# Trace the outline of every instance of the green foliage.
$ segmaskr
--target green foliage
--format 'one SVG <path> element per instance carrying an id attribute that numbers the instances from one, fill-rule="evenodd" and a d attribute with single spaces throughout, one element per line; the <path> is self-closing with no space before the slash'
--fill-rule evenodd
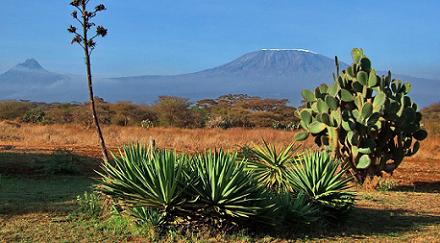
<path id="1" fill-rule="evenodd" d="M 220 225 L 248 219 L 256 216 L 261 208 L 259 205 L 263 199 L 261 193 L 262 191 L 253 179 L 252 175 L 244 170 L 245 166 L 244 161 L 237 161 L 237 154 L 229 154 L 221 150 L 219 151 L 209 152 L 195 156 L 190 165 L 190 176 L 189 180 L 194 179 L 191 185 L 191 192 L 195 199 L 193 202 L 193 207 L 197 208 L 201 216 L 207 218 L 215 224 Z"/>
<path id="2" fill-rule="evenodd" d="M 243 94 L 231 94 L 218 97 L 217 99 L 206 99 L 195 102 L 197 106 L 207 114 L 208 121 L 206 123 L 207 127 L 217 127 L 221 128 L 240 127 L 262 127 L 287 128 L 291 122 L 297 120 L 293 115 L 294 108 L 287 105 L 288 100 L 284 99 L 264 99 Z"/>
<path id="3" fill-rule="evenodd" d="M 166 220 L 172 220 L 175 215 L 181 208 L 185 201 L 183 193 L 187 186 L 185 180 L 181 160 L 185 158 L 173 152 L 165 150 L 154 151 L 138 144 L 139 145 L 124 146 L 119 156 L 113 156 L 115 162 L 104 162 L 102 166 L 103 173 L 99 173 L 102 177 L 102 187 L 99 189 L 104 193 L 113 197 L 120 198 L 124 200 L 131 205 L 136 206 L 150 207 L 156 209 L 168 219 Z"/>
<path id="4" fill-rule="evenodd" d="M 303 227 L 310 224 L 318 222 L 320 218 L 319 215 L 319 208 L 314 204 L 312 202 L 308 196 L 301 192 L 294 196 L 291 194 L 281 194 L 278 198 L 277 205 L 279 205 L 280 213 L 282 216 L 281 223 L 288 226 Z"/>
<path id="5" fill-rule="evenodd" d="M 162 96 L 154 104 L 137 104 L 126 101 L 110 103 L 99 97 L 95 97 L 96 108 L 99 115 L 99 122 L 104 125 L 133 126 L 142 126 L 146 128 L 158 126 L 166 126 L 192 128 L 199 128 L 203 127 L 214 128 L 251 127 L 272 127 L 276 129 L 285 129 L 289 130 L 298 128 L 299 121 L 294 115 L 295 108 L 289 105 L 287 99 L 275 99 L 263 98 L 239 94 L 223 95 L 215 99 L 203 99 L 193 103 L 183 97 Z M 24 101 L 0 101 L 0 120 L 17 120 L 39 124 L 62 124 L 71 123 L 92 126 L 93 120 L 90 114 L 88 102 L 80 104 L 74 103 L 40 103 Z"/>
<path id="6" fill-rule="evenodd" d="M 135 218 L 138 225 L 143 226 L 148 226 L 159 227 L 165 224 L 166 222 L 164 218 L 164 215 L 159 212 L 158 210 L 150 208 L 144 207 L 132 207 L 134 208 L 129 208 L 129 214 Z"/>
<path id="7" fill-rule="evenodd" d="M 350 178 L 346 178 L 346 170 L 342 168 L 340 163 L 331 159 L 329 154 L 325 152 L 310 152 L 303 155 L 301 158 L 288 173 L 287 176 L 294 190 L 298 193 L 304 194 L 310 201 L 314 205 L 315 205 L 327 215 L 333 218 L 335 218 L 351 209 L 354 203 L 354 192 L 349 191 L 350 185 Z"/>
<path id="8" fill-rule="evenodd" d="M 380 191 L 385 192 L 390 191 L 398 186 L 398 185 L 397 181 L 393 180 L 389 178 L 385 179 L 383 178 L 379 178 L 378 183 L 376 189 L 378 191 Z"/>
<path id="9" fill-rule="evenodd" d="M 263 146 L 254 146 L 250 151 L 249 161 L 247 163 L 247 170 L 251 171 L 258 182 L 262 185 L 271 190 L 279 192 L 285 192 L 291 190 L 286 178 L 286 172 L 291 166 L 294 159 L 294 154 L 298 148 L 294 143 L 287 146 L 279 151 L 272 145 L 263 140 Z"/>
<path id="10" fill-rule="evenodd" d="M 78 213 L 80 213 L 90 218 L 98 218 L 101 214 L 103 210 L 100 196 L 95 192 L 90 193 L 86 192 L 85 191 L 83 195 L 78 195 L 76 199 L 77 203 L 79 207 L 78 209 Z"/>
<path id="11" fill-rule="evenodd" d="M 382 171 L 391 173 L 398 167 L 405 157 L 414 155 L 420 147 L 420 141 L 426 138 L 427 134 L 421 123 L 422 116 L 417 106 L 408 95 L 411 89 L 411 85 L 391 78 L 391 73 L 380 77 L 372 67 L 370 60 L 366 57 L 361 49 L 352 49 L 353 64 L 341 72 L 334 75 L 334 82 L 330 85 L 321 85 L 313 92 L 308 90 L 302 92 L 305 103 L 305 107 L 297 112 L 297 117 L 301 119 L 301 126 L 305 131 L 296 135 L 296 140 L 305 140 L 310 134 L 314 136 L 316 144 L 326 147 L 332 151 L 332 155 L 342 160 L 356 175 L 358 181 L 363 182 L 368 176 L 381 175 Z M 340 64 L 336 61 L 338 68 Z"/>
<path id="12" fill-rule="evenodd" d="M 23 102 L 12 100 L 8 101 L 8 100 L 4 101 L 0 101 L 0 119 L 3 120 L 12 120 L 21 119 L 25 113 L 26 114 L 29 111 L 35 108 L 35 104 L 34 104 L 30 102 Z"/>
<path id="13" fill-rule="evenodd" d="M 111 215 L 102 222 L 101 222 L 94 226 L 98 228 L 97 229 L 105 232 L 109 232 L 113 234 L 120 235 L 132 235 L 135 231 L 133 228 L 129 217 L 128 217 L 124 215 L 114 214 L 112 215 Z"/>
<path id="14" fill-rule="evenodd" d="M 22 119 L 23 122 L 29 123 L 42 124 L 46 124 L 50 123 L 48 119 L 46 117 L 46 113 L 39 107 L 32 109 L 27 111 L 24 115 Z"/>
<path id="15" fill-rule="evenodd" d="M 187 127 L 191 122 L 192 117 L 192 113 L 190 112 L 190 108 L 191 104 L 188 99 L 179 97 L 167 96 L 161 96 L 155 104 L 153 108 L 158 115 L 161 125 L 165 126 L 178 127 Z"/>
<path id="16" fill-rule="evenodd" d="M 119 156 L 114 156 L 114 162 L 105 162 L 102 166 L 102 184 L 99 188 L 103 193 L 121 201 L 128 213 L 135 218 L 138 225 L 142 225 L 165 228 L 175 225 L 184 224 L 208 225 L 209 227 L 224 228 L 256 224 L 261 225 L 307 225 L 319 221 L 321 214 L 336 219 L 353 206 L 354 193 L 347 191 L 349 180 L 344 177 L 346 171 L 338 169 L 340 164 L 331 160 L 327 153 L 295 155 L 296 147 L 292 144 L 279 151 L 264 141 L 262 147 L 248 148 L 247 155 L 239 157 L 237 153 L 228 153 L 222 150 L 205 152 L 191 157 L 164 150 L 157 150 L 140 145 L 124 146 Z M 249 158 L 252 162 L 247 162 L 245 157 Z"/>

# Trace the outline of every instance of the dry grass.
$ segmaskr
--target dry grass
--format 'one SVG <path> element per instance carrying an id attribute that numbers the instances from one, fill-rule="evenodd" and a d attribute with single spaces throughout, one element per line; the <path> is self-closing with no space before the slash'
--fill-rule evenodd
<path id="1" fill-rule="evenodd" d="M 294 132 L 262 128 L 254 129 L 235 128 L 226 130 L 220 129 L 191 129 L 169 128 L 154 128 L 148 129 L 137 127 L 106 126 L 104 129 L 104 134 L 107 144 L 112 148 L 116 148 L 124 144 L 135 143 L 148 143 L 151 137 L 154 139 L 159 147 L 168 148 L 174 148 L 179 151 L 194 152 L 213 148 L 236 149 L 243 145 L 260 142 L 264 139 L 278 146 L 288 144 L 293 141 Z M 84 127 L 76 125 L 51 125 L 45 126 L 22 124 L 13 124 L 4 122 L 0 124 L 0 145 L 8 145 L 27 149 L 54 147 L 83 147 L 96 148 L 98 143 L 93 129 L 88 129 Z M 307 145 L 313 145 L 310 141 Z"/>
<path id="2" fill-rule="evenodd" d="M 234 238 L 202 239 L 208 242 L 243 242 L 254 241 L 269 242 L 302 241 L 325 242 L 351 242 L 355 241 L 370 242 L 433 242 L 438 241 L 440 229 L 440 176 L 440 133 L 430 132 L 429 138 L 423 142 L 418 154 L 404 162 L 393 175 L 393 179 L 398 184 L 389 192 L 359 192 L 357 206 L 349 222 L 327 233 L 296 236 L 292 238 L 279 238 L 270 235 L 253 238 L 245 235 Z M 114 242 L 131 241 L 148 242 L 145 238 L 138 239 L 126 234 L 117 234 L 106 228 L 102 228 L 97 221 L 70 221 L 65 219 L 75 196 L 81 191 L 89 189 L 91 181 L 84 177 L 43 177 L 36 179 L 25 177 L 4 177 L 2 183 L 7 190 L 0 194 L 0 202 L 6 214 L 0 213 L 0 241 L 11 242 L 67 241 L 82 242 L 110 241 Z M 294 132 L 269 129 L 189 129 L 161 128 L 145 129 L 137 127 L 123 127 L 111 126 L 104 129 L 106 140 L 113 150 L 124 144 L 136 142 L 147 143 L 151 137 L 155 139 L 159 147 L 175 148 L 179 151 L 192 152 L 213 148 L 237 149 L 242 145 L 260 142 L 262 138 L 278 146 L 293 142 Z M 3 157 L 3 162 L 22 163 L 33 161 L 35 156 L 43 156 L 39 154 L 30 154 L 31 151 L 41 152 L 62 149 L 70 150 L 76 153 L 96 156 L 100 155 L 94 130 L 75 125 L 57 125 L 43 126 L 0 122 L 0 152 L 10 151 Z M 309 139 L 303 147 L 313 147 L 313 142 Z M 190 238 L 180 240 L 189 242 L 194 239 Z M 426 127 L 435 127 L 436 123 Z M 62 197 L 53 192 L 59 192 Z"/>
<path id="3" fill-rule="evenodd" d="M 173 148 L 179 151 L 192 152 L 201 151 L 214 148 L 222 148 L 230 150 L 236 149 L 243 145 L 260 142 L 264 139 L 278 146 L 282 146 L 292 142 L 295 132 L 278 130 L 267 128 L 246 129 L 242 128 L 234 128 L 225 130 L 221 129 L 191 129 L 169 128 L 156 128 L 146 129 L 138 127 L 105 126 L 104 133 L 107 144 L 113 149 L 117 148 L 124 144 L 135 143 L 148 143 L 151 138 L 155 139 L 159 147 L 166 148 Z M 97 140 L 93 129 L 89 129 L 78 125 L 53 125 L 43 126 L 39 125 L 19 124 L 8 122 L 0 122 L 0 145 L 8 145 L 25 149 L 57 147 L 58 148 L 80 148 L 92 150 L 97 150 Z M 410 160 L 431 159 L 440 160 L 440 135 L 433 131 L 428 138 L 422 142 L 421 150 Z M 310 139 L 304 143 L 304 147 L 313 147 L 313 143 Z M 436 124 L 427 124 L 428 130 Z"/>
<path id="4" fill-rule="evenodd" d="M 175 149 L 180 152 L 196 152 L 208 149 L 219 148 L 230 150 L 237 150 L 242 146 L 247 144 L 258 143 L 263 139 L 272 143 L 279 147 L 292 143 L 295 132 L 262 128 L 252 129 L 236 128 L 224 130 L 220 129 L 190 129 L 168 128 L 156 128 L 146 129 L 138 127 L 105 126 L 104 133 L 107 143 L 112 151 L 116 152 L 118 147 L 131 143 L 148 143 L 151 137 L 155 139 L 158 147 Z M 0 151 L 5 151 L 22 153 L 37 152 L 51 152 L 57 150 L 66 150 L 79 155 L 100 157 L 99 149 L 94 130 L 76 125 L 53 125 L 43 126 L 39 125 L 19 124 L 8 122 L 0 122 Z M 412 185 L 429 182 L 437 182 L 439 179 L 437 174 L 440 169 L 440 134 L 430 130 L 428 138 L 422 142 L 420 151 L 414 156 L 406 159 L 395 172 L 393 176 L 399 184 Z M 315 145 L 310 137 L 301 147 L 310 148 Z M 437 125 L 433 123 L 427 123 L 428 130 Z"/>

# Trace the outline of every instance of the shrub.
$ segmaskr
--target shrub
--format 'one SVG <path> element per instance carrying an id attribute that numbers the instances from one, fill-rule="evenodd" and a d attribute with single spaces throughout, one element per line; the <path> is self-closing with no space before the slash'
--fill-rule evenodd
<path id="1" fill-rule="evenodd" d="M 262 208 L 260 205 L 263 200 L 262 195 L 262 191 L 253 179 L 251 175 L 244 170 L 245 166 L 243 161 L 237 161 L 237 154 L 228 154 L 221 150 L 214 152 L 209 152 L 195 156 L 190 164 L 191 170 L 189 176 L 196 179 L 191 183 L 192 195 L 196 197 L 192 206 L 202 218 L 217 226 L 221 226 L 225 224 L 235 223 L 255 217 Z"/>
<path id="2" fill-rule="evenodd" d="M 163 216 L 158 210 L 150 208 L 144 207 L 134 207 L 129 209 L 129 214 L 135 218 L 138 225 L 143 226 L 147 225 L 148 226 L 158 227 L 163 225 L 166 223 Z"/>
<path id="3" fill-rule="evenodd" d="M 352 53 L 353 59 L 353 64 L 339 74 L 339 65 L 336 58 L 337 70 L 333 83 L 329 86 L 324 83 L 313 91 L 303 90 L 302 94 L 306 106 L 296 114 L 301 120 L 301 125 L 305 132 L 297 133 L 296 140 L 305 140 L 311 133 L 315 138 L 315 143 L 329 148 L 335 157 L 339 158 L 350 167 L 360 183 L 368 177 L 380 175 L 384 172 L 391 173 L 397 168 L 406 156 L 414 155 L 420 147 L 420 141 L 426 138 L 427 132 L 421 128 L 422 114 L 418 111 L 418 107 L 408 95 L 411 89 L 411 83 L 404 83 L 400 80 L 392 79 L 390 71 L 386 76 L 380 77 L 371 66 L 371 62 L 363 53 L 362 49 L 353 49 Z"/>
<path id="4" fill-rule="evenodd" d="M 103 209 L 102 208 L 101 199 L 99 195 L 95 192 L 90 193 L 86 192 L 83 193 L 85 194 L 77 196 L 76 200 L 78 204 L 79 208 L 78 207 L 78 212 L 88 217 L 93 218 L 98 218 L 101 214 Z"/>
<path id="5" fill-rule="evenodd" d="M 379 178 L 378 183 L 376 189 L 377 191 L 381 191 L 384 192 L 392 190 L 398 186 L 398 185 L 397 181 L 393 180 L 389 178 L 383 179 L 385 178 Z"/>
<path id="6" fill-rule="evenodd" d="M 22 118 L 24 114 L 33 109 L 37 106 L 36 105 L 30 102 L 24 102 L 12 100 L 7 100 L 5 101 L 0 101 L 0 119 L 3 120 L 16 120 Z"/>
<path id="7" fill-rule="evenodd" d="M 42 124 L 46 124 L 50 122 L 49 121 L 46 117 L 46 114 L 42 108 L 38 107 L 37 107 L 26 112 L 22 118 L 22 121 L 28 123 Z"/>
<path id="8" fill-rule="evenodd" d="M 190 109 L 191 103 L 188 99 L 179 97 L 167 96 L 160 96 L 158 101 L 154 104 L 153 108 L 156 113 L 159 119 L 161 125 L 165 126 L 178 127 L 186 127 L 191 125 L 192 119 L 192 113 Z"/>
<path id="9" fill-rule="evenodd" d="M 286 192 L 290 190 L 289 184 L 286 177 L 287 171 L 292 165 L 294 158 L 294 154 L 298 147 L 293 143 L 279 151 L 272 145 L 263 140 L 263 146 L 254 146 L 250 151 L 249 161 L 247 163 L 247 169 L 252 172 L 257 181 L 262 185 L 271 190 L 276 191 Z"/>
<path id="10" fill-rule="evenodd" d="M 348 191 L 350 187 L 350 178 L 346 177 L 346 170 L 341 167 L 341 163 L 331 159 L 329 154 L 325 152 L 308 152 L 302 156 L 302 157 L 287 174 L 289 182 L 295 192 L 304 194 L 310 201 L 313 204 L 320 208 L 325 215 L 332 219 L 336 219 L 350 210 L 354 203 L 354 192 Z"/>
<path id="11" fill-rule="evenodd" d="M 102 184 L 99 188 L 105 194 L 122 201 L 123 208 L 134 218 L 139 226 L 168 228 L 173 225 L 208 226 L 226 230 L 230 227 L 280 225 L 294 226 L 307 225 L 317 222 L 321 215 L 325 215 L 327 219 L 337 219 L 352 207 L 355 194 L 349 191 L 349 179 L 345 177 L 346 170 L 340 168 L 340 162 L 331 160 L 329 155 L 323 152 L 311 153 L 299 157 L 294 155 L 295 148 L 293 144 L 279 152 L 272 146 L 264 141 L 264 146 L 255 149 L 250 158 L 258 158 L 248 166 L 245 158 L 238 159 L 237 153 L 227 153 L 222 150 L 206 152 L 189 157 L 165 150 L 158 150 L 140 145 L 124 146 L 119 156 L 114 156 L 114 162 L 105 162 L 102 166 Z"/>
<path id="12" fill-rule="evenodd" d="M 110 162 L 104 162 L 102 166 L 103 173 L 99 173 L 102 177 L 102 185 L 99 190 L 110 196 L 122 199 L 126 202 L 135 207 L 147 207 L 156 209 L 165 217 L 167 222 L 171 222 L 181 208 L 185 201 L 183 193 L 187 186 L 183 172 L 181 160 L 185 158 L 173 152 L 165 150 L 156 151 L 148 149 L 141 145 L 132 145 L 130 146 L 124 146 L 119 156 L 113 156 L 114 160 L 114 165 Z"/>
<path id="13" fill-rule="evenodd" d="M 277 200 L 277 205 L 279 205 L 279 209 L 282 216 L 280 222 L 285 226 L 289 227 L 293 226 L 298 227 L 302 227 L 317 222 L 319 219 L 319 209 L 316 205 L 312 203 L 308 196 L 301 192 L 296 195 L 296 196 L 289 193 L 280 195 Z"/>

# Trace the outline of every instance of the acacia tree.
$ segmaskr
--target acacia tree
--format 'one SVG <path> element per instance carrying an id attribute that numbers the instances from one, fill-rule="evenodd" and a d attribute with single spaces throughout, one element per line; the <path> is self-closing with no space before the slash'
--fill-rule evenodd
<path id="1" fill-rule="evenodd" d="M 95 100 L 93 92 L 93 86 L 91 70 L 91 55 L 96 46 L 95 38 L 100 37 L 105 37 L 107 34 L 107 29 L 102 26 L 98 26 L 95 28 L 95 23 L 91 21 L 97 14 L 99 12 L 106 10 L 105 6 L 102 4 L 97 5 L 92 11 L 87 9 L 90 0 L 74 0 L 69 4 L 77 9 L 70 14 L 80 24 L 80 31 L 75 26 L 71 25 L 67 30 L 74 35 L 71 44 L 78 44 L 84 51 L 86 67 L 89 99 L 93 120 L 99 140 L 100 146 L 104 161 L 108 161 L 108 153 L 100 126 L 95 104 Z M 96 32 L 90 35 L 89 35 L 93 28 Z"/>

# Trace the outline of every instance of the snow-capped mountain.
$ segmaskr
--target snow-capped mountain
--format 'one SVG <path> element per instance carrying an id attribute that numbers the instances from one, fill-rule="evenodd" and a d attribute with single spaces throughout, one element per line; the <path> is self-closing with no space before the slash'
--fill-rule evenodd
<path id="1" fill-rule="evenodd" d="M 230 62 L 220 66 L 198 72 L 176 75 L 150 75 L 104 79 L 100 78 L 95 78 L 96 95 L 110 101 L 128 100 L 136 102 L 153 102 L 160 96 L 164 95 L 183 96 L 193 100 L 205 98 L 212 98 L 231 93 L 243 93 L 256 96 L 289 99 L 291 103 L 298 104 L 301 100 L 300 94 L 302 89 L 307 88 L 312 89 L 322 83 L 331 83 L 335 65 L 333 59 L 308 50 L 300 49 L 263 49 L 255 52 L 248 53 Z M 63 75 L 48 72 L 34 60 L 30 59 L 23 63 L 0 75 L 0 83 L 3 87 L 0 93 L 0 99 L 13 98 L 40 101 L 84 101 L 87 97 L 85 77 L 81 76 Z M 439 101 L 438 97 L 440 81 L 416 78 L 408 76 L 394 75 L 393 77 L 412 82 L 413 91 L 412 95 L 422 106 Z M 341 62 L 341 69 L 346 68 L 346 64 Z"/>

